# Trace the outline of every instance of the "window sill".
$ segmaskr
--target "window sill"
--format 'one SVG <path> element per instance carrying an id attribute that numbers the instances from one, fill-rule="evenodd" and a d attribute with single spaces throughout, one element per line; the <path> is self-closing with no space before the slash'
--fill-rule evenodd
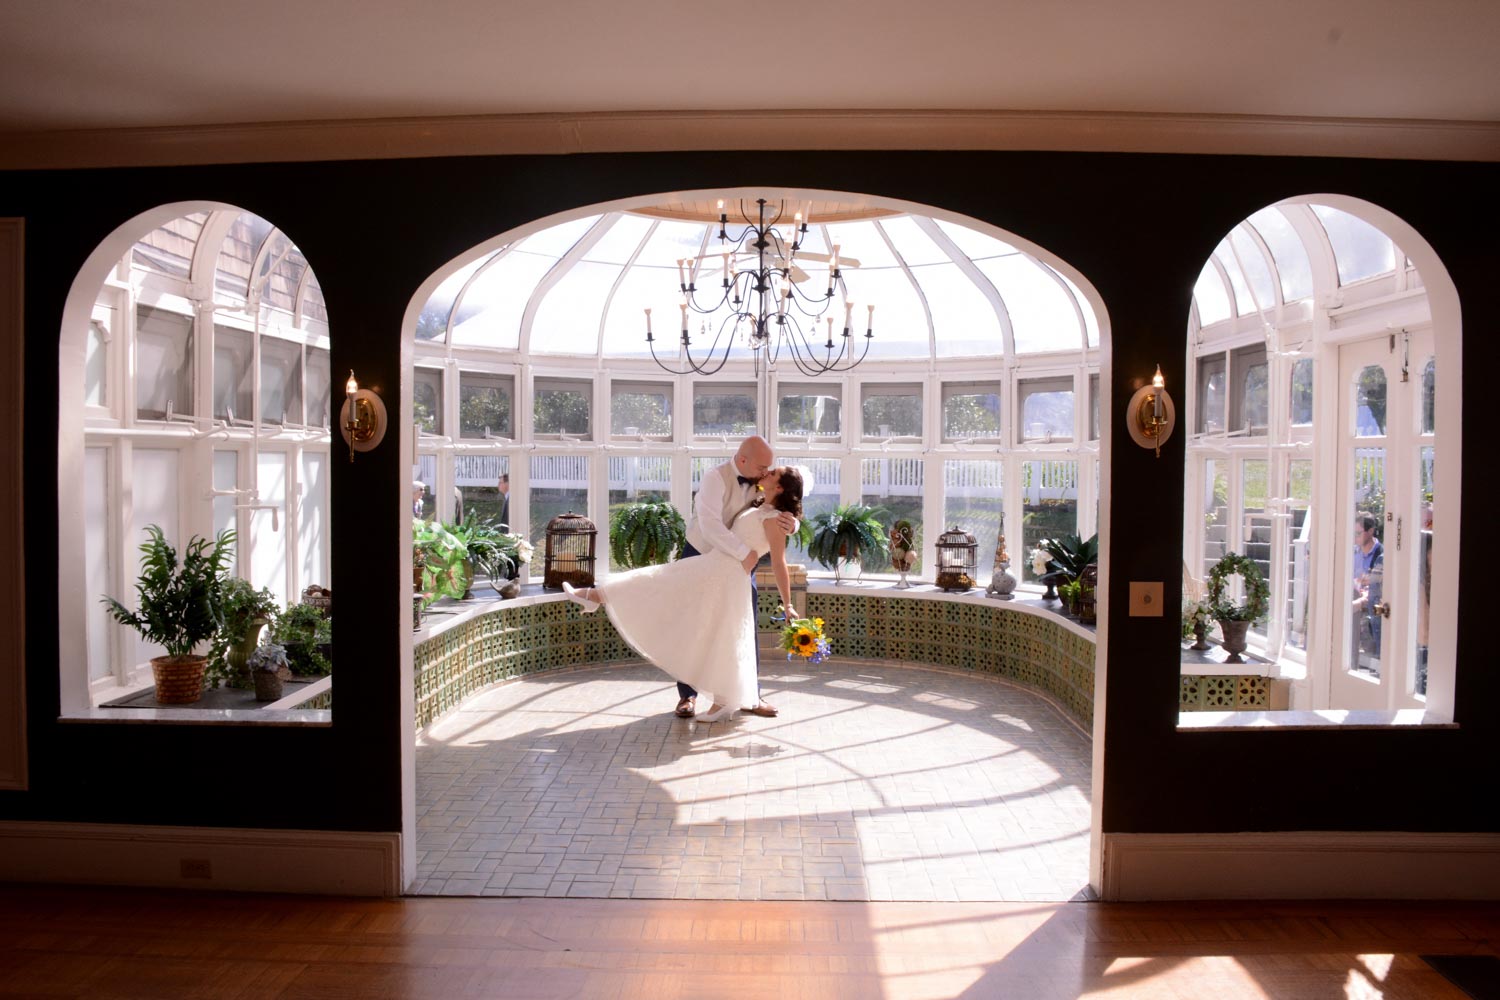
<path id="1" fill-rule="evenodd" d="M 1380 729 L 1459 729 L 1457 723 L 1428 721 L 1426 711 L 1422 709 L 1387 711 L 1331 710 L 1190 712 L 1179 713 L 1178 732 L 1193 732 Z"/>

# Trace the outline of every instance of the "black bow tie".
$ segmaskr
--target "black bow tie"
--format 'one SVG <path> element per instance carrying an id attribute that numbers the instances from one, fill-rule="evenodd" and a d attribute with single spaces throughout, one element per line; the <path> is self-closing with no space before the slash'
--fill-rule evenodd
<path id="1" fill-rule="evenodd" d="M 737 476 L 736 478 L 739 485 L 744 486 L 752 486 L 759 480 L 743 476 Z"/>

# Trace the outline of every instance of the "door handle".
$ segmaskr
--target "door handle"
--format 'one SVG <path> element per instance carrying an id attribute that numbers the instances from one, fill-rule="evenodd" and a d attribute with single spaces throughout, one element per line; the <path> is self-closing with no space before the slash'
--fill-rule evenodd
<path id="1" fill-rule="evenodd" d="M 1391 607 L 1389 602 L 1376 602 L 1371 607 L 1372 613 L 1388 619 L 1391 614 Z"/>

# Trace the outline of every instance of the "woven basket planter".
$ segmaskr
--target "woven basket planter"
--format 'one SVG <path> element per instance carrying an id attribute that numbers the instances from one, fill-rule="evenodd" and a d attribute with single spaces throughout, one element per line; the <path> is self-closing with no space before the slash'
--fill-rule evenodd
<path id="1" fill-rule="evenodd" d="M 207 656 L 192 656 L 172 657 L 154 657 L 151 662 L 155 684 L 155 699 L 162 704 L 190 704 L 198 701 L 201 695 L 207 662 Z"/>

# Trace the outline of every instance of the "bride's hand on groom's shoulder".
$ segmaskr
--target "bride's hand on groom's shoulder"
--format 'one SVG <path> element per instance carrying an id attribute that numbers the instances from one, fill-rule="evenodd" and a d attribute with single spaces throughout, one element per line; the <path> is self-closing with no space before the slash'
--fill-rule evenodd
<path id="1" fill-rule="evenodd" d="M 798 524 L 797 518 L 792 514 L 786 511 L 778 511 L 775 521 L 778 527 L 784 534 L 788 535 L 797 530 Z"/>

